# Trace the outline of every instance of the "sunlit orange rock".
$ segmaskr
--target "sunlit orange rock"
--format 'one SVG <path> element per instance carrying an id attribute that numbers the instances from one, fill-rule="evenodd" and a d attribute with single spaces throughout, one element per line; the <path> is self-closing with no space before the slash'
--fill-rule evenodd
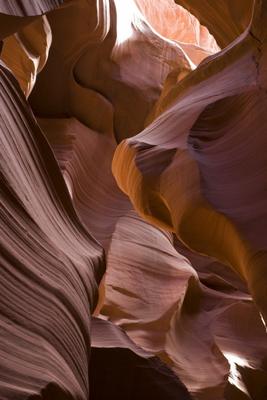
<path id="1" fill-rule="evenodd" d="M 12 71 L 19 83 L 26 97 L 28 97 L 35 83 L 37 74 L 39 73 L 44 66 L 47 60 L 52 39 L 50 27 L 46 17 L 45 16 L 37 18 L 34 22 L 21 28 L 19 32 L 6 38 L 4 42 L 1 54 L 1 58 Z"/>
<path id="2" fill-rule="evenodd" d="M 256 24 L 263 24 L 266 12 L 265 7 L 260 1 L 254 9 L 254 21 L 249 31 L 240 37 L 237 43 L 201 65 L 199 69 L 190 74 L 181 84 L 175 84 L 163 94 L 156 107 L 153 114 L 154 121 L 139 135 L 120 144 L 114 158 L 113 171 L 121 188 L 129 195 L 134 205 L 144 217 L 164 228 L 174 231 L 181 240 L 195 250 L 217 258 L 235 268 L 246 280 L 264 317 L 267 318 L 267 304 L 263 296 L 265 284 L 264 277 L 259 279 L 264 269 L 265 253 L 263 249 L 264 239 L 261 244 L 254 238 L 263 231 L 261 223 L 265 217 L 265 209 L 262 202 L 264 197 L 264 186 L 260 180 L 256 193 L 251 191 L 248 182 L 250 174 L 263 170 L 266 160 L 265 152 L 259 152 L 265 142 L 264 94 L 262 90 L 265 86 L 265 31 Z M 244 152 L 239 151 L 245 140 L 248 144 Z M 258 201 L 258 206 L 252 213 L 251 204 L 255 205 Z M 237 195 L 243 194 L 241 202 Z M 250 135 L 254 125 L 254 136 Z M 231 158 L 227 158 L 227 153 L 232 154 Z M 249 167 L 248 158 L 253 166 Z M 235 206 L 239 211 L 235 215 Z"/>
<path id="3" fill-rule="evenodd" d="M 1 64 L 0 69 L 1 213 L 0 328 L 0 400 L 61 400 L 145 399 L 188 400 L 263 400 L 267 397 L 266 284 L 266 113 L 266 33 L 267 7 L 263 1 L 160 0 L 156 2 L 149 0 L 39 0 L 35 2 L 13 0 L 0 3 Z"/>
<path id="4" fill-rule="evenodd" d="M 200 23 L 204 24 L 214 36 L 220 46 L 224 47 L 236 39 L 247 28 L 251 21 L 253 6 L 256 3 L 252 0 L 221 0 L 215 4 L 213 0 L 202 0 L 201 2 L 197 0 L 175 0 L 176 3 L 181 5 L 190 11 L 195 16 L 199 19 Z"/>
<path id="5" fill-rule="evenodd" d="M 175 4 L 173 0 L 161 0 L 156 2 L 156 4 L 151 0 L 137 0 L 137 3 L 144 15 L 153 28 L 163 36 L 171 40 L 178 42 L 183 49 L 192 61 L 197 65 L 206 57 L 219 51 L 220 49 L 214 38 L 209 32 L 207 28 L 199 23 L 198 19 L 184 8 Z"/>

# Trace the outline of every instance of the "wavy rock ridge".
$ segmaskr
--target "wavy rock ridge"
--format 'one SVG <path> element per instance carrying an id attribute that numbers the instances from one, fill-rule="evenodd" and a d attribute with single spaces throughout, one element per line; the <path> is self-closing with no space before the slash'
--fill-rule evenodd
<path id="1" fill-rule="evenodd" d="M 267 396 L 267 351 L 266 324 L 267 318 L 266 229 L 266 76 L 267 6 L 263 0 L 230 1 L 153 0 L 36 0 L 0 1 L 0 33 L 1 37 L 0 76 L 1 269 L 0 292 L 0 400 L 130 399 L 265 400 Z"/>

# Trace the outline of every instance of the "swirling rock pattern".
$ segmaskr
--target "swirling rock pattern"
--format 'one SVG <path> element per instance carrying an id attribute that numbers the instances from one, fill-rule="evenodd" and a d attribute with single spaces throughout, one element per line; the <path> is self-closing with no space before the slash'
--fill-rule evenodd
<path id="1" fill-rule="evenodd" d="M 267 6 L 263 0 L 228 1 L 162 0 L 37 0 L 0 1 L 0 110 L 1 235 L 0 324 L 0 400 L 130 399 L 265 400 L 267 392 L 266 216 L 266 34 Z"/>
<path id="2" fill-rule="evenodd" d="M 1 65 L 1 217 L 1 358 L 1 378 L 0 391 L 2 399 L 25 398 L 32 396 L 39 398 L 88 398 L 88 370 L 90 337 L 89 333 L 90 323 L 89 315 L 94 309 L 97 299 L 97 285 L 104 270 L 103 249 L 85 230 L 76 216 L 57 164 L 50 149 L 33 117 L 13 76 Z"/>
<path id="3" fill-rule="evenodd" d="M 165 228 L 176 232 L 177 236 L 190 247 L 202 253 L 213 256 L 235 268 L 246 280 L 265 319 L 267 319 L 267 305 L 264 294 L 266 287 L 264 269 L 266 254 L 264 250 L 264 239 L 259 243 L 255 239 L 262 231 L 261 221 L 265 220 L 265 208 L 262 203 L 265 193 L 261 181 L 256 191 L 251 193 L 248 183 L 250 170 L 244 176 L 244 165 L 252 154 L 258 154 L 257 158 L 252 159 L 253 171 L 262 171 L 266 162 L 265 152 L 259 152 L 259 148 L 265 144 L 265 122 L 263 111 L 265 96 L 264 68 L 265 32 L 256 28 L 254 23 L 265 20 L 266 6 L 259 1 L 254 12 L 254 22 L 237 43 L 201 65 L 199 69 L 187 77 L 182 85 L 175 85 L 163 94 L 156 107 L 153 115 L 154 121 L 139 135 L 120 144 L 115 154 L 113 170 L 120 185 L 143 216 Z M 245 140 L 249 143 L 245 153 L 235 151 Z M 251 195 L 255 204 L 258 200 L 258 206 L 253 214 L 251 210 Z M 257 124 L 256 137 L 250 135 L 253 123 Z M 232 183 L 229 171 L 233 171 L 234 179 Z M 234 80 L 235 68 L 240 72 Z M 242 201 L 238 201 L 240 192 L 243 194 Z M 213 176 L 217 176 L 215 183 L 211 183 Z M 224 155 L 228 152 L 233 156 L 228 158 Z M 127 169 L 121 168 L 122 164 L 127 165 Z M 261 195 L 255 198 L 262 187 Z M 238 126 L 238 118 L 242 121 Z"/>

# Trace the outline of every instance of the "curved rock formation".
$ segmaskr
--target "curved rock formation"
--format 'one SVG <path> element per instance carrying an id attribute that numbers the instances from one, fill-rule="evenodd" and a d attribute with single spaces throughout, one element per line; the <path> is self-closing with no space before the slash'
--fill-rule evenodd
<path id="1" fill-rule="evenodd" d="M 187 9 L 198 18 L 201 23 L 207 27 L 214 36 L 220 46 L 223 47 L 227 46 L 246 30 L 251 21 L 253 7 L 255 3 L 254 0 L 221 0 L 215 4 L 213 0 L 204 0 L 200 2 L 197 0 L 176 0 L 174 1 Z"/>
<path id="2" fill-rule="evenodd" d="M 33 395 L 39 398 L 88 398 L 89 330 L 90 324 L 89 313 L 94 309 L 97 299 L 97 285 L 104 270 L 103 252 L 100 245 L 86 232 L 76 215 L 52 152 L 30 111 L 16 82 L 10 72 L 1 64 L 1 221 L 1 336 L 1 376 L 0 391 L 2 399 L 21 398 L 28 398 Z"/>
<path id="3" fill-rule="evenodd" d="M 267 7 L 263 0 L 228 1 L 160 0 L 104 0 L 38 1 L 14 0 L 0 3 L 0 35 L 2 42 L 0 73 L 0 142 L 1 205 L 0 354 L 0 399 L 80 400 L 125 399 L 264 400 L 267 396 L 266 283 L 266 161 L 266 33 Z"/>
<path id="4" fill-rule="evenodd" d="M 0 40 L 1 40 L 16 32 L 21 28 L 32 22 L 39 16 L 54 9 L 59 5 L 63 4 L 64 0 L 37 0 L 33 1 L 17 0 L 7 0 L 9 1 L 2 0 L 0 3 Z"/>
<path id="5" fill-rule="evenodd" d="M 93 319 L 92 324 L 92 344 L 90 378 L 91 397 L 96 400 L 101 400 L 105 398 L 115 398 L 120 400 L 148 398 L 173 400 L 178 398 L 182 400 L 190 400 L 191 397 L 185 387 L 174 374 L 170 369 L 169 369 L 157 358 L 139 348 L 117 327 L 106 321 Z"/>
<path id="6" fill-rule="evenodd" d="M 266 7 L 262 2 L 256 2 L 252 26 L 239 39 L 237 43 L 201 65 L 199 69 L 184 79 L 183 83 L 174 85 L 163 91 L 151 117 L 154 121 L 139 135 L 120 144 L 114 158 L 113 170 L 120 186 L 130 197 L 134 205 L 144 217 L 164 228 L 174 231 L 182 241 L 195 250 L 216 258 L 231 265 L 246 280 L 265 319 L 267 319 L 267 305 L 264 293 L 266 288 L 264 239 L 255 240 L 256 237 L 261 237 L 262 227 L 261 223 L 266 217 L 263 205 L 265 192 L 262 185 L 262 175 L 256 190 L 252 193 L 248 184 L 250 174 L 263 171 L 266 160 L 265 152 L 260 152 L 265 142 L 264 94 L 265 32 L 257 26 L 264 22 Z M 239 148 L 246 140 L 248 144 L 245 152 L 240 152 Z M 251 135 L 252 125 L 257 126 L 256 133 L 257 137 Z M 251 210 L 251 204 L 258 204 L 257 209 Z M 239 198 L 240 192 L 243 194 L 241 204 Z M 247 159 L 252 159 L 250 168 Z M 244 175 L 244 165 L 248 168 Z M 238 69 L 238 76 L 234 73 Z"/>
<path id="7" fill-rule="evenodd" d="M 81 219 L 85 225 L 97 240 L 102 244 L 106 251 L 108 251 L 110 241 L 118 219 L 128 212 L 132 207 L 128 199 L 119 189 L 111 172 L 111 164 L 116 145 L 114 138 L 109 135 L 102 134 L 87 127 L 74 118 L 48 119 L 43 118 L 38 121 L 55 153 L 57 159 L 72 198 L 73 203 L 77 210 Z"/>
<path id="8" fill-rule="evenodd" d="M 197 65 L 205 58 L 210 55 L 219 51 L 220 49 L 214 38 L 209 32 L 207 28 L 199 23 L 198 19 L 184 8 L 175 4 L 173 0 L 160 0 L 155 3 L 151 0 L 137 0 L 138 5 L 152 27 L 164 37 L 179 43 L 191 60 Z"/>
<path id="9" fill-rule="evenodd" d="M 232 267 L 248 283 L 249 289 L 265 321 L 267 317 L 266 288 L 266 245 L 263 232 L 266 219 L 265 207 L 264 170 L 266 163 L 266 156 L 264 151 L 266 119 L 264 115 L 265 99 L 265 31 L 263 27 L 266 16 L 266 5 L 260 1 L 255 3 L 253 24 L 231 46 L 204 62 L 180 83 L 176 83 L 172 75 L 167 79 L 161 97 L 149 118 L 150 123 L 145 130 L 138 135 L 121 143 L 116 151 L 113 164 L 113 171 L 120 186 L 129 196 L 136 209 L 147 220 L 163 229 L 175 231 L 179 239 L 195 251 L 214 257 Z M 172 341 L 177 349 L 182 341 L 176 328 Z M 265 387 L 261 387 L 260 396 L 264 396 Z M 190 325 L 188 331 L 192 331 L 194 326 Z M 185 321 L 180 326 L 185 330 Z M 193 391 L 201 389 L 197 387 L 192 387 Z M 254 190 L 250 188 L 253 180 Z M 255 172 L 258 178 L 255 182 Z"/>
<path id="10" fill-rule="evenodd" d="M 47 60 L 52 38 L 50 27 L 46 17 L 44 16 L 38 18 L 33 22 L 20 29 L 18 33 L 8 37 L 4 41 L 1 54 L 1 58 L 4 62 L 12 71 L 20 85 L 26 97 L 28 97 L 35 83 L 37 75 L 44 66 Z"/>

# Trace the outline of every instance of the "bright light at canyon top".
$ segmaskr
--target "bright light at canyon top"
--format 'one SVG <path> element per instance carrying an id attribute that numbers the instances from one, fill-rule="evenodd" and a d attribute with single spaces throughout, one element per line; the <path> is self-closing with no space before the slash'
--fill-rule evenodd
<path id="1" fill-rule="evenodd" d="M 142 15 L 139 10 L 134 0 L 114 0 L 116 8 L 117 16 L 117 45 L 121 44 L 129 39 L 132 35 L 134 30 L 134 26 L 138 24 L 138 20 L 142 20 Z"/>

